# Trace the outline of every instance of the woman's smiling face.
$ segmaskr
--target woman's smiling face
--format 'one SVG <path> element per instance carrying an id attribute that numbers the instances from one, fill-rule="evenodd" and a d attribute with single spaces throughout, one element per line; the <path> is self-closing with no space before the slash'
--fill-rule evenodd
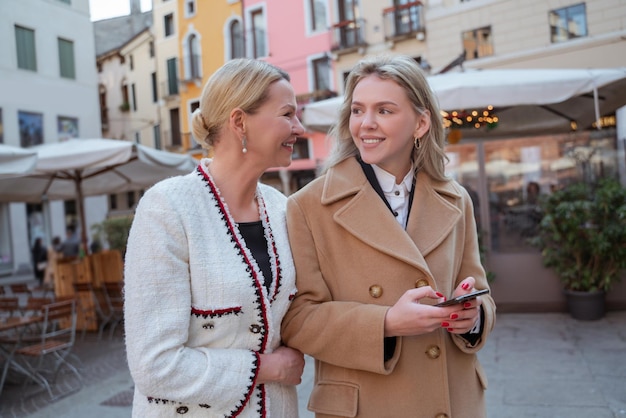
<path id="1" fill-rule="evenodd" d="M 395 176 L 398 181 L 404 178 L 411 166 L 411 155 L 414 144 L 414 138 L 420 129 L 420 124 L 425 117 L 415 111 L 404 89 L 394 81 L 380 78 L 375 75 L 369 75 L 358 82 L 353 92 L 349 125 L 352 138 L 360 153 L 362 160 L 369 164 L 375 164 Z"/>

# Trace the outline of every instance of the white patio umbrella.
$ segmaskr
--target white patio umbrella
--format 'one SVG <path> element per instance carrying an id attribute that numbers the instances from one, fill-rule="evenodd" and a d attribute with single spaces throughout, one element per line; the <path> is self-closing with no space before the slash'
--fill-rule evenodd
<path id="1" fill-rule="evenodd" d="M 63 142 L 46 144 L 29 148 L 37 154 L 37 163 L 33 172 L 17 177 L 0 179 L 0 202 L 40 202 L 44 200 L 63 200 L 76 199 L 78 215 L 81 223 L 82 243 L 87 244 L 84 210 L 84 197 L 144 189 L 167 177 L 189 173 L 199 164 L 192 156 L 157 150 L 127 141 L 108 139 L 71 139 Z"/>
<path id="2" fill-rule="evenodd" d="M 604 69 L 522 69 L 476 70 L 430 76 L 428 81 L 439 102 L 440 108 L 447 111 L 466 109 L 482 109 L 490 105 L 494 107 L 499 120 L 498 126 L 492 130 L 480 129 L 464 129 L 464 137 L 496 137 L 567 132 L 571 130 L 571 122 L 576 122 L 578 129 L 587 129 L 600 117 L 611 113 L 620 107 L 626 105 L 626 67 Z M 338 97 L 305 105 L 303 112 L 303 122 L 309 129 L 325 132 L 336 122 L 343 97 Z"/>
<path id="3" fill-rule="evenodd" d="M 0 179 L 3 178 L 18 176 L 28 173 L 34 169 L 37 159 L 37 153 L 31 149 L 23 149 L 23 148 L 0 144 Z"/>

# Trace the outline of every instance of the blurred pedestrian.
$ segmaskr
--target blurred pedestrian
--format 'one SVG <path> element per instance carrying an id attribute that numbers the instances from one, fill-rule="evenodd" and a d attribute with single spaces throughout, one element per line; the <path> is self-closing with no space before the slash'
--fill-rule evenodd
<path id="1" fill-rule="evenodd" d="M 40 286 L 43 284 L 43 281 L 47 264 L 47 252 L 46 248 L 43 244 L 43 240 L 41 237 L 37 237 L 34 242 L 32 249 L 32 259 L 34 270 L 34 274 Z"/>

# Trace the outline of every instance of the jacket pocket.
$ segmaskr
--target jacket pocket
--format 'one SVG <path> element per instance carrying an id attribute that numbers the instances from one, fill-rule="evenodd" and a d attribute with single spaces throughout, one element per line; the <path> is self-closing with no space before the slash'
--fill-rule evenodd
<path id="1" fill-rule="evenodd" d="M 354 384 L 343 382 L 321 381 L 316 384 L 312 391 L 308 405 L 308 409 L 316 413 L 338 416 L 341 417 L 356 417 L 358 409 L 358 405 L 359 387 Z"/>

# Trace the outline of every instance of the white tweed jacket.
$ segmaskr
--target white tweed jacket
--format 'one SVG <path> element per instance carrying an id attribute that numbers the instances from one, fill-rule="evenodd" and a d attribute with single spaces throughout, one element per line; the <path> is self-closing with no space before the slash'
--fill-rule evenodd
<path id="1" fill-rule="evenodd" d="M 269 293 L 263 283 L 263 277 L 208 172 L 209 159 L 203 159 L 195 172 L 162 181 L 147 191 L 138 205 L 128 240 L 125 264 L 125 321 L 128 364 L 135 386 L 132 417 L 298 417 L 296 387 L 277 384 L 256 384 L 260 353 L 270 353 L 281 344 L 280 331 L 281 321 L 295 293 L 295 273 L 288 240 L 285 218 L 286 197 L 270 186 L 259 184 L 257 190 L 260 212 L 268 244 L 273 277 Z"/>

